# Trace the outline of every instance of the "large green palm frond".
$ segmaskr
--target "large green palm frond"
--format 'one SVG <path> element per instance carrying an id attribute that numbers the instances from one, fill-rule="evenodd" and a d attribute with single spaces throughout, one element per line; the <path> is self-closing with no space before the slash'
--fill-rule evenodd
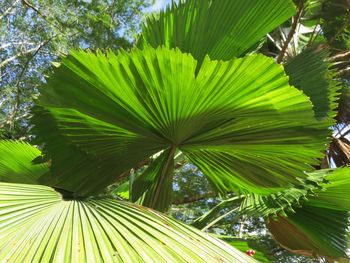
<path id="1" fill-rule="evenodd" d="M 284 190 L 280 192 L 268 195 L 251 194 L 246 196 L 244 198 L 239 206 L 239 214 L 247 214 L 253 216 L 262 216 L 264 217 L 274 215 L 281 214 L 285 216 L 288 213 L 294 213 L 294 209 L 301 206 L 301 202 L 306 199 L 308 195 L 321 186 L 318 185 L 320 180 L 308 178 L 308 180 L 305 180 L 300 186 L 296 187 L 292 187 Z"/>
<path id="2" fill-rule="evenodd" d="M 286 189 L 278 193 L 267 195 L 252 194 L 245 197 L 244 198 L 240 206 L 240 213 L 245 214 L 250 214 L 256 216 L 268 216 L 280 214 L 286 215 L 287 214 L 294 213 L 294 208 L 299 207 L 299 208 L 304 204 L 321 208 L 343 211 L 350 211 L 350 193 L 348 190 L 350 187 L 350 168 L 338 168 L 336 169 L 331 169 L 317 170 L 308 174 L 308 178 L 301 183 L 298 187 Z M 225 202 L 228 203 L 229 199 Z"/>
<path id="3" fill-rule="evenodd" d="M 130 157 L 124 155 L 122 150 L 119 155 L 109 154 L 106 148 L 106 154 L 99 153 L 98 155 L 82 149 L 76 144 L 72 144 L 67 138 L 62 135 L 60 130 L 57 129 L 56 122 L 53 115 L 49 111 L 38 106 L 33 109 L 35 126 L 31 132 L 41 135 L 36 140 L 38 144 L 45 143 L 43 153 L 46 159 L 50 159 L 50 172 L 39 179 L 39 184 L 49 185 L 75 193 L 78 196 L 92 188 L 103 190 L 107 185 L 115 182 L 122 173 L 133 166 L 135 161 L 142 160 L 149 156 L 147 151 L 140 151 L 136 146 L 129 151 Z M 127 143 L 123 139 L 117 140 L 114 133 L 110 131 L 109 138 L 111 140 L 127 147 Z M 79 121 L 79 112 L 68 109 L 68 112 L 78 113 L 76 116 L 70 115 L 71 120 L 76 120 L 79 125 L 84 125 L 84 121 Z M 95 139 L 86 142 L 93 143 L 97 146 L 102 142 Z M 57 111 L 63 112 L 66 109 L 57 108 Z M 78 128 L 74 131 L 79 133 Z M 74 187 L 66 187 L 70 185 Z"/>
<path id="4" fill-rule="evenodd" d="M 295 8 L 292 1 L 286 0 L 282 1 L 278 0 L 195 0 L 191 1 L 185 1 L 178 4 L 174 3 L 165 10 L 149 18 L 143 27 L 141 37 L 138 44 L 141 46 L 149 45 L 156 47 L 163 45 L 170 48 L 178 47 L 184 52 L 189 52 L 201 63 L 207 54 L 212 59 L 228 60 L 242 55 L 268 33 L 278 26 L 294 14 Z"/>
<path id="5" fill-rule="evenodd" d="M 226 210 L 227 214 L 235 213 L 238 217 L 244 215 L 255 217 L 265 217 L 278 215 L 282 215 L 286 216 L 288 212 L 294 212 L 294 208 L 301 207 L 301 202 L 309 197 L 309 195 L 317 189 L 321 188 L 321 184 L 324 179 L 325 174 L 318 174 L 308 174 L 308 178 L 304 180 L 301 180 L 299 185 L 295 187 L 287 188 L 279 192 L 267 195 L 263 194 L 251 193 L 247 195 L 235 196 L 222 201 L 200 217 L 195 220 L 192 225 L 201 229 L 215 221 L 216 221 L 221 211 Z"/>
<path id="6" fill-rule="evenodd" d="M 325 208 L 343 211 L 350 211 L 350 191 L 348 191 L 350 188 L 350 168 L 345 167 L 341 168 L 315 171 L 313 176 L 324 176 L 326 181 L 319 184 L 321 188 L 314 191 L 314 195 L 308 199 L 307 203 L 316 207 Z"/>
<path id="7" fill-rule="evenodd" d="M 334 169 L 318 170 L 308 174 L 307 180 L 304 180 L 302 184 L 296 188 L 290 188 L 275 194 L 265 195 L 252 194 L 241 198 L 242 202 L 240 204 L 240 213 L 245 214 L 249 214 L 253 216 L 268 216 L 280 214 L 284 215 L 294 213 L 294 208 L 299 208 L 306 204 L 306 205 L 321 208 L 343 211 L 350 211 L 350 194 L 348 190 L 350 187 L 350 168 L 338 168 Z M 229 207 L 231 203 L 237 206 L 237 197 L 225 200 L 225 207 Z"/>
<path id="8" fill-rule="evenodd" d="M 301 208 L 296 208 L 293 213 L 287 213 L 287 217 L 279 217 L 277 221 L 273 219 L 269 220 L 268 226 L 276 241 L 288 249 L 296 253 L 312 256 L 323 256 L 335 258 L 346 257 L 346 251 L 348 247 L 349 220 L 350 202 L 350 168 L 339 168 L 334 170 L 321 170 L 314 173 L 320 176 L 323 175 L 328 182 L 319 183 L 320 188 L 315 188 L 307 197 L 307 199 L 300 202 L 302 206 Z"/>
<path id="9" fill-rule="evenodd" d="M 289 83 L 301 90 L 308 96 L 313 103 L 313 108 L 315 113 L 315 117 L 323 122 L 327 125 L 331 126 L 334 122 L 333 118 L 335 114 L 337 95 L 339 87 L 332 70 L 330 70 L 331 64 L 328 60 L 328 53 L 326 49 L 312 48 L 308 48 L 286 63 L 285 68 L 286 72 L 289 76 Z M 299 188 L 292 188 L 269 196 L 263 195 L 256 195 L 252 194 L 245 199 L 246 204 L 242 207 L 244 211 L 249 213 L 248 208 L 253 212 L 257 212 L 261 214 L 270 214 L 274 211 L 283 211 L 283 209 L 291 209 L 291 205 L 307 194 L 309 189 L 314 187 L 314 180 L 319 181 L 315 176 L 306 182 L 301 182 Z M 216 160 L 212 158 L 213 162 L 218 161 L 219 164 L 224 159 L 220 157 Z M 225 206 L 229 206 L 229 201 L 225 200 Z M 277 194 L 280 198 L 275 198 Z M 276 203 L 277 199 L 281 203 Z M 267 201 L 271 198 L 271 202 Z M 262 201 L 258 199 L 265 199 Z"/>
<path id="10" fill-rule="evenodd" d="M 124 172 L 150 156 L 162 150 L 179 149 L 206 174 L 213 185 L 221 192 L 236 190 L 244 192 L 270 193 L 299 182 L 296 178 L 306 178 L 304 171 L 311 171 L 325 148 L 329 131 L 325 124 L 316 120 L 313 115 L 312 105 L 306 96 L 289 84 L 282 67 L 275 64 L 273 60 L 261 55 L 252 55 L 224 62 L 205 59 L 196 74 L 197 61 L 190 55 L 162 47 L 155 49 L 148 47 L 141 50 L 135 49 L 128 53 L 122 51 L 115 55 L 111 52 L 107 55 L 78 51 L 64 59 L 44 88 L 38 102 L 40 107 L 50 121 L 43 121 L 43 114 L 37 114 L 32 118 L 39 143 L 45 143 L 44 148 L 52 161 L 52 166 L 64 167 L 67 172 L 51 174 L 58 180 L 52 186 L 85 195 L 100 192 Z M 90 173 L 80 173 L 76 166 L 83 167 L 84 163 L 66 163 L 65 159 L 75 156 L 74 150 L 62 157 L 64 146 L 63 142 L 90 156 L 101 158 L 102 162 L 87 162 Z"/>
<path id="11" fill-rule="evenodd" d="M 285 65 L 285 70 L 290 79 L 290 84 L 303 91 L 309 97 L 313 104 L 313 110 L 314 108 L 316 118 L 321 119 L 328 116 L 334 118 L 336 114 L 336 109 L 337 105 L 339 85 L 335 80 L 335 76 L 334 71 L 330 70 L 331 64 L 328 60 L 329 53 L 327 49 L 313 48 L 306 49 L 296 56 L 288 61 Z"/>
<path id="12" fill-rule="evenodd" d="M 223 209 L 226 209 L 226 214 L 236 213 L 236 216 L 245 215 L 264 217 L 269 218 L 268 226 L 276 241 L 286 248 L 294 253 L 310 256 L 323 256 L 335 258 L 346 257 L 349 228 L 350 194 L 349 190 L 350 186 L 350 168 L 339 168 L 332 170 L 320 170 L 308 174 L 308 179 L 303 182 L 298 188 L 293 188 L 287 189 L 279 193 L 268 195 L 251 194 L 247 196 L 237 196 L 223 201 L 216 206 L 206 214 L 196 220 L 193 225 L 198 228 L 203 228 L 210 224 L 217 221 L 218 215 Z"/>
<path id="13" fill-rule="evenodd" d="M 337 259 L 338 258 L 347 258 L 346 252 L 348 247 L 349 216 L 348 212 L 322 208 L 306 205 L 301 208 L 295 209 L 295 213 L 287 216 L 289 217 L 278 217 L 278 220 L 272 219 L 269 220 L 268 227 L 275 239 L 280 245 L 294 253 L 309 256 L 324 256 Z"/>
<path id="14" fill-rule="evenodd" d="M 25 142 L 20 141 L 4 140 L 0 140 L 0 182 L 20 183 L 24 183 L 33 184 L 37 183 L 39 178 L 48 171 L 48 167 L 46 163 L 38 164 L 34 164 L 33 160 L 40 156 L 41 152 L 36 148 Z"/>
<path id="15" fill-rule="evenodd" d="M 255 262 L 254 260 L 225 243 L 206 234 L 176 221 L 152 210 L 129 203 L 114 200 L 110 198 L 95 198 L 70 200 L 69 197 L 64 198 L 52 188 L 45 186 L 22 184 L 0 183 L 0 262 L 139 262 Z"/>

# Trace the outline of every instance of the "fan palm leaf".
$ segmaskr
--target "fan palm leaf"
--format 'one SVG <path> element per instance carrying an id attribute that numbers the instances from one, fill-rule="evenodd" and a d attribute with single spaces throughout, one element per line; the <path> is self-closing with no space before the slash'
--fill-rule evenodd
<path id="1" fill-rule="evenodd" d="M 266 0 L 246 0 L 242 1 L 222 0 L 195 0 L 193 1 L 187 1 L 176 4 L 175 2 L 164 11 L 161 11 L 159 15 L 151 16 L 147 21 L 143 27 L 141 37 L 138 44 L 141 47 L 146 45 L 150 45 L 156 47 L 163 45 L 170 48 L 179 48 L 184 52 L 189 52 L 201 63 L 207 54 L 212 59 L 229 60 L 243 55 L 263 37 L 290 17 L 295 13 L 295 8 L 292 1 Z"/>
<path id="2" fill-rule="evenodd" d="M 349 215 L 347 211 L 341 211 L 321 208 L 305 205 L 303 207 L 295 210 L 295 214 L 291 214 L 286 217 L 278 217 L 278 220 L 272 219 L 269 220 L 268 227 L 275 239 L 280 245 L 294 253 L 309 256 L 324 256 L 337 259 L 338 258 L 345 258 L 347 257 L 346 253 L 348 240 L 347 239 L 349 223 Z"/>
<path id="3" fill-rule="evenodd" d="M 307 197 L 307 199 L 300 202 L 303 207 L 295 209 L 294 213 L 288 213 L 286 218 L 279 217 L 278 221 L 270 218 L 268 225 L 269 229 L 277 241 L 283 246 L 295 253 L 311 256 L 324 256 L 332 258 L 347 258 L 346 252 L 348 245 L 350 198 L 349 190 L 350 186 L 350 168 L 341 168 L 333 170 L 321 170 L 314 173 L 321 176 L 322 174 L 327 182 L 319 183 L 320 188 L 315 188 Z"/>
<path id="4" fill-rule="evenodd" d="M 302 90 L 305 94 L 309 96 L 314 106 L 313 107 L 316 118 L 321 119 L 327 117 L 327 116 L 333 118 L 336 114 L 337 103 L 339 86 L 335 78 L 334 71 L 330 70 L 331 64 L 328 60 L 329 53 L 327 49 L 313 48 L 308 48 L 293 58 L 287 61 L 285 65 L 285 70 L 290 79 L 290 84 Z"/>
<path id="5" fill-rule="evenodd" d="M 44 148 L 52 160 L 53 172 L 51 176 L 55 180 L 49 185 L 85 196 L 101 191 L 121 174 L 158 151 L 179 149 L 206 174 L 214 186 L 221 192 L 236 190 L 244 192 L 271 193 L 298 182 L 297 177 L 306 178 L 304 171 L 311 171 L 322 155 L 329 131 L 325 123 L 317 121 L 314 117 L 311 104 L 307 97 L 295 88 L 290 86 L 282 68 L 271 59 L 261 55 L 252 55 L 224 62 L 205 59 L 196 74 L 197 62 L 191 55 L 162 47 L 156 49 L 148 47 L 141 50 L 135 49 L 128 53 L 122 51 L 115 55 L 111 52 L 107 55 L 79 51 L 64 59 L 43 89 L 33 121 L 39 143 L 45 143 Z M 71 157 L 63 154 L 64 146 L 61 142 L 66 142 L 72 151 L 73 158 L 80 158 L 78 162 L 68 166 L 66 160 Z M 88 163 L 78 156 L 85 154 L 92 156 Z M 64 167 L 66 171 L 55 172 L 54 167 Z M 100 162 L 94 162 L 93 158 L 100 158 Z M 87 173 L 84 164 L 90 169 Z"/>
<path id="6" fill-rule="evenodd" d="M 255 262 L 255 261 L 227 244 L 204 233 L 178 222 L 152 210 L 129 203 L 118 201 L 105 197 L 82 199 L 78 200 L 65 197 L 50 187 L 36 185 L 0 183 L 0 261 L 6 262 L 125 262 Z"/>
<path id="7" fill-rule="evenodd" d="M 337 168 L 339 169 L 321 170 L 308 174 L 308 180 L 304 181 L 298 188 L 293 188 L 287 189 L 279 193 L 268 195 L 263 195 L 251 194 L 247 196 L 238 196 L 223 201 L 213 208 L 206 214 L 196 220 L 193 225 L 198 228 L 203 228 L 217 218 L 219 213 L 224 209 L 231 208 L 236 214 L 236 216 L 245 215 L 255 216 L 269 218 L 268 223 L 268 227 L 277 242 L 287 249 L 294 253 L 309 256 L 320 256 L 338 259 L 346 257 L 346 253 L 348 241 L 350 201 L 350 194 L 348 190 L 350 187 L 350 168 Z M 225 212 L 230 215 L 230 210 Z"/>

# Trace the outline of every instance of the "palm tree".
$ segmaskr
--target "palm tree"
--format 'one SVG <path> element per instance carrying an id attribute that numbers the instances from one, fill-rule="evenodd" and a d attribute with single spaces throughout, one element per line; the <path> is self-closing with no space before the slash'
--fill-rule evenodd
<path id="1" fill-rule="evenodd" d="M 258 206 L 267 218 L 273 213 L 280 217 L 283 211 L 312 192 L 318 195 L 309 202 L 303 203 L 302 212 L 318 214 L 331 210 L 327 220 L 346 221 L 349 208 L 343 201 L 350 199 L 348 194 L 339 202 L 339 189 L 346 189 L 349 183 L 338 175 L 346 172 L 314 171 L 325 151 L 333 122 L 337 86 L 324 77 L 328 67 L 323 64 L 324 53 L 308 50 L 283 68 L 271 58 L 254 52 L 263 37 L 295 13 L 295 7 L 290 0 L 194 0 L 178 4 L 174 3 L 157 17 L 152 17 L 147 21 L 137 44 L 132 50 L 103 53 L 78 50 L 63 58 L 40 91 L 41 95 L 33 109 L 34 141 L 43 151 L 23 142 L 5 141 L 1 143 L 0 182 L 0 259 L 9 262 L 91 262 L 217 262 L 249 262 L 254 260 L 228 245 L 193 228 L 177 222 L 153 210 L 165 211 L 170 207 L 175 156 L 182 155 L 201 170 L 218 192 L 225 194 L 233 191 L 243 195 L 242 212 Z M 146 163 L 148 168 L 132 181 L 131 200 L 144 206 L 116 200 L 102 194 L 106 187 L 125 178 L 131 169 Z M 343 236 L 330 244 L 330 251 L 323 252 L 316 240 L 324 244 L 323 236 L 312 236 L 311 254 L 338 257 L 344 257 Z M 298 223 L 300 211 L 276 223 L 270 219 L 271 229 L 285 221 Z M 344 223 L 336 229 L 325 229 L 342 234 L 347 225 Z M 316 230 L 316 225 L 308 224 L 307 230 Z M 299 70 L 305 66 L 312 71 Z"/>

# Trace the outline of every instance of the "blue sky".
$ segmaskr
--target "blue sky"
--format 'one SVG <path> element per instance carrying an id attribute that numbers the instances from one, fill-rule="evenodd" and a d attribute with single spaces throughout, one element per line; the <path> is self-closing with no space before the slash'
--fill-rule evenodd
<path id="1" fill-rule="evenodd" d="M 148 12 L 158 11 L 164 8 L 167 4 L 171 2 L 171 0 L 155 0 L 155 2 L 151 7 L 147 9 L 147 13 Z"/>

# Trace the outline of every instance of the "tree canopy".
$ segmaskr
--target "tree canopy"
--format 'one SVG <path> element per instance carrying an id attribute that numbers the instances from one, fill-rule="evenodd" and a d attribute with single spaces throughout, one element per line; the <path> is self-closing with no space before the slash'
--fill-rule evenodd
<path id="1" fill-rule="evenodd" d="M 105 50 L 109 49 L 130 48 L 140 28 L 140 24 L 143 17 L 142 11 L 151 4 L 151 0 L 126 0 L 110 1 L 94 0 L 90 1 L 74 0 L 55 1 L 37 0 L 5 0 L 0 2 L 0 70 L 1 84 L 0 133 L 1 138 L 19 138 L 28 136 L 28 112 L 32 104 L 33 99 L 38 95 L 37 88 L 44 82 L 45 78 L 51 71 L 50 62 L 56 60 L 63 54 L 67 54 L 70 49 L 77 48 Z"/>

